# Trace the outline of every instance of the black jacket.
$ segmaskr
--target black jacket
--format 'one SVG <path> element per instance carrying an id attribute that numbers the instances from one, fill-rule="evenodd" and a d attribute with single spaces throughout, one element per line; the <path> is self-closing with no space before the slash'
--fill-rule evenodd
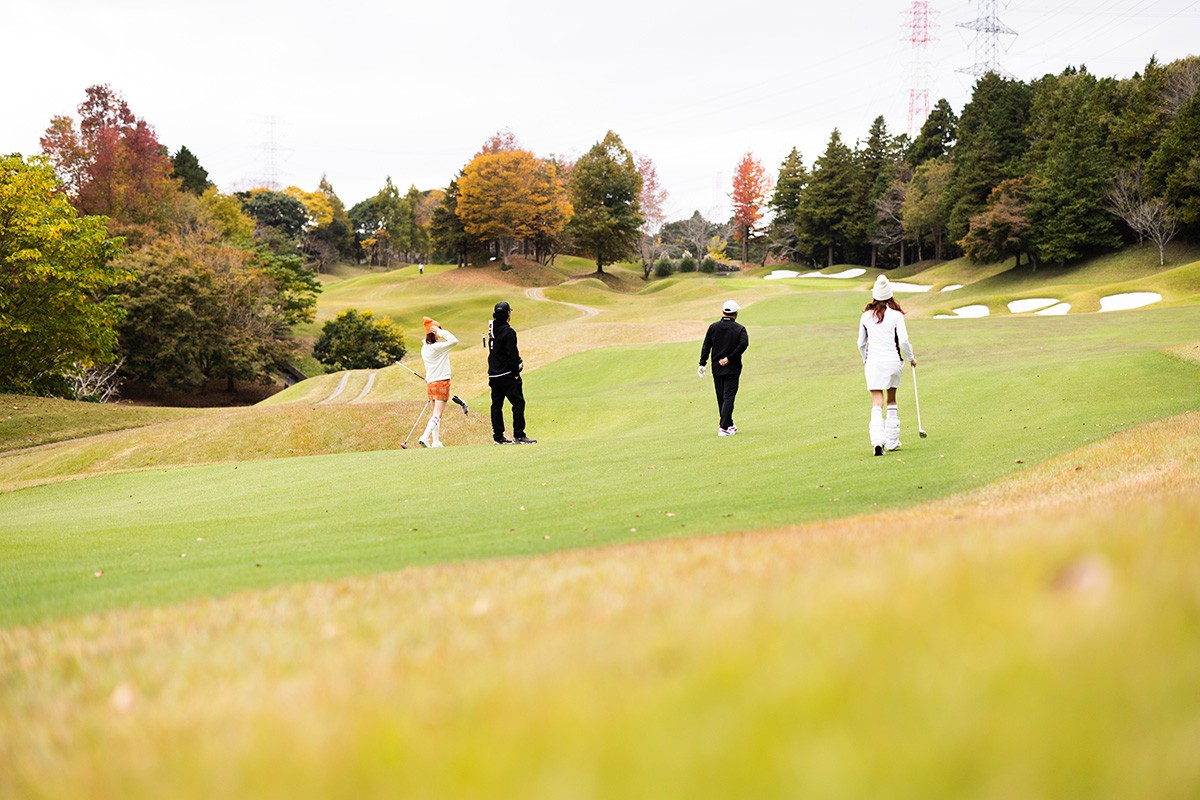
<path id="1" fill-rule="evenodd" d="M 711 351 L 713 362 L 712 372 L 713 376 L 736 375 L 742 372 L 741 356 L 748 347 L 748 334 L 746 328 L 729 317 L 724 317 L 709 326 L 704 340 L 699 363 L 702 366 L 706 365 Z M 721 366 L 718 362 L 723 358 L 729 358 L 729 365 Z"/>
<path id="2" fill-rule="evenodd" d="M 494 320 L 491 325 L 491 335 L 488 339 L 488 379 L 504 377 L 518 377 L 523 366 L 518 347 L 516 331 L 506 321 Z"/>

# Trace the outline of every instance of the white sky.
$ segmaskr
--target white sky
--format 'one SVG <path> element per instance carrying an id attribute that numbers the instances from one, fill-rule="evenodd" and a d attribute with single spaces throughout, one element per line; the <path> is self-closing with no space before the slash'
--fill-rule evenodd
<path id="1" fill-rule="evenodd" d="M 660 0 L 411 0 L 269 1 L 263 0 L 0 0 L 0 152 L 38 153 L 38 138 L 55 114 L 73 114 L 90 84 L 107 83 L 126 96 L 134 113 L 149 120 L 172 153 L 187 144 L 223 191 L 255 185 L 269 172 L 268 142 L 274 134 L 276 174 L 281 184 L 313 189 L 324 172 L 348 206 L 376 192 L 389 174 L 400 189 L 445 187 L 491 133 L 506 127 L 537 154 L 578 156 L 613 128 L 631 149 L 653 158 L 669 196 L 669 219 L 699 210 L 711 219 L 727 219 L 729 183 L 737 161 L 748 150 L 763 160 L 772 176 L 793 145 L 811 166 L 836 126 L 849 143 L 864 137 L 873 117 L 883 113 L 892 132 L 906 131 L 913 56 L 902 14 L 912 0 L 862 0 L 855 2 Z M 1162 62 L 1200 52 L 1200 0 L 999 0 L 999 18 L 1020 34 L 1000 57 L 1001 67 L 1025 80 L 1081 63 L 1098 75 L 1131 76 L 1156 52 Z M 959 113 L 975 79 L 954 71 L 975 62 L 970 33 L 954 25 L 979 16 L 979 1 L 933 0 L 938 40 L 927 49 L 931 103 L 945 96 Z"/>

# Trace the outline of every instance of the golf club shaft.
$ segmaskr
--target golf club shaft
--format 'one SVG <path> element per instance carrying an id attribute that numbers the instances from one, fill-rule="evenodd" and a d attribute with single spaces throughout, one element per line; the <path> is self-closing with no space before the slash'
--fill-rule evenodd
<path id="1" fill-rule="evenodd" d="M 912 366 L 912 372 L 914 387 L 914 405 L 916 412 L 919 431 L 923 429 L 920 412 L 916 372 L 916 367 Z"/>
<path id="2" fill-rule="evenodd" d="M 427 399 L 420 412 L 404 441 L 402 446 L 406 446 L 413 431 L 414 431 L 429 405 L 429 401 Z"/>
<path id="3" fill-rule="evenodd" d="M 422 380 L 422 381 L 426 381 L 425 377 L 417 373 L 406 365 L 398 361 L 395 363 Z"/>

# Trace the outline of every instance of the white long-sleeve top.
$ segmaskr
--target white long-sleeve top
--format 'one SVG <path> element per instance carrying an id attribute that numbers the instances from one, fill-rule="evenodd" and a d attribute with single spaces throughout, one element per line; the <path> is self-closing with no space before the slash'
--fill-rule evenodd
<path id="1" fill-rule="evenodd" d="M 914 359 L 913 350 L 909 341 L 904 319 L 904 314 L 891 308 L 886 308 L 882 322 L 876 322 L 874 312 L 864 311 L 860 319 L 858 338 L 858 348 L 864 362 L 883 363 L 895 363 Z"/>
<path id="2" fill-rule="evenodd" d="M 440 327 L 435 329 L 438 341 L 432 344 L 426 342 L 422 346 L 421 353 L 425 366 L 427 383 L 451 379 L 451 367 L 449 355 L 449 351 L 458 344 L 458 339 L 450 332 Z"/>

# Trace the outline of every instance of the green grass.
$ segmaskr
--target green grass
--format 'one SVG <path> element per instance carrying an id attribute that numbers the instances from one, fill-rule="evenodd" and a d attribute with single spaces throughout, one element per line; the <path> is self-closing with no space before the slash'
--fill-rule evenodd
<path id="1" fill-rule="evenodd" d="M 465 342 L 454 358 L 454 389 L 473 405 L 469 418 L 451 408 L 445 450 L 395 450 L 424 400 L 420 382 L 395 366 L 376 372 L 373 391 L 357 402 L 371 371 L 319 376 L 250 409 L 166 411 L 1 398 L 0 473 L 0 797 L 395 796 L 602 796 L 1193 797 L 1200 786 L 1193 745 L 1200 733 L 1200 541 L 1194 521 L 1200 510 L 1200 263 L 1182 252 L 1162 271 L 1136 250 L 1059 271 L 921 264 L 907 280 L 965 284 L 954 304 L 1058 292 L 1096 298 L 1124 285 L 1163 291 L 1165 302 L 1137 311 L 1047 318 L 1003 313 L 981 320 L 933 321 L 944 297 L 902 296 L 919 362 L 925 440 L 916 438 L 908 373 L 900 390 L 905 449 L 881 459 L 870 456 L 866 436 L 868 401 L 853 339 L 873 271 L 854 281 L 777 281 L 696 274 L 646 282 L 628 267 L 547 287 L 543 303 L 488 270 L 344 270 L 328 278 L 320 314 L 351 304 L 410 321 L 431 309 Z M 514 298 L 535 447 L 490 447 L 479 332 L 497 295 Z M 733 439 L 717 439 L 712 381 L 695 376 L 700 337 L 725 297 L 738 298 L 751 337 Z M 591 265 L 563 259 L 554 270 L 574 279 Z M 589 318 L 563 302 L 600 309 Z"/>
<path id="2" fill-rule="evenodd" d="M 742 433 L 732 441 L 716 441 L 711 381 L 695 377 L 698 344 L 652 344 L 594 349 L 555 361 L 527 375 L 530 431 L 544 441 L 534 449 L 452 448 L 437 453 L 393 450 L 254 462 L 245 459 L 333 450 L 344 436 L 347 449 L 377 450 L 401 439 L 417 407 L 351 406 L 338 413 L 242 411 L 186 433 L 169 428 L 147 446 L 145 431 L 65 448 L 35 462 L 29 453 L 19 479 L 60 477 L 140 444 L 125 469 L 231 460 L 237 463 L 63 483 L 0 495 L 0 533 L 8 547 L 0 575 L 11 587 L 0 622 L 21 622 L 130 604 L 170 602 L 295 581 L 390 570 L 412 565 L 538 553 L 657 538 L 752 529 L 893 508 L 977 486 L 1122 428 L 1195 408 L 1200 370 L 1159 350 L 1194 338 L 1200 314 L 1193 307 L 1059 318 L 1008 317 L 953 324 L 914 320 L 910 326 L 922 365 L 923 421 L 933 438 L 916 440 L 907 382 L 901 390 L 908 448 L 891 459 L 873 460 L 864 440 L 868 404 L 853 342 L 858 292 L 789 292 L 750 306 L 743 316 L 753 332 L 737 417 Z M 476 442 L 487 442 L 483 394 L 472 396 Z M 397 390 L 420 392 L 419 382 L 393 368 L 387 371 Z M 323 395 L 337 376 L 323 376 L 314 398 Z M 199 535 L 206 541 L 198 550 L 186 546 Z M 350 431 L 368 434 L 360 445 Z"/>

